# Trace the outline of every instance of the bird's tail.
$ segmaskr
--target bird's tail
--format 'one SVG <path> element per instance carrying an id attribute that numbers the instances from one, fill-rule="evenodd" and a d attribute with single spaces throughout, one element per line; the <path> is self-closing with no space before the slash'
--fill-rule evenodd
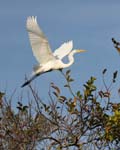
<path id="1" fill-rule="evenodd" d="M 40 75 L 41 74 L 37 74 L 33 75 L 29 80 L 25 80 L 27 81 L 23 84 L 22 84 L 21 88 L 25 87 L 26 85 L 30 84 L 30 82 L 34 80 L 36 77 Z"/>

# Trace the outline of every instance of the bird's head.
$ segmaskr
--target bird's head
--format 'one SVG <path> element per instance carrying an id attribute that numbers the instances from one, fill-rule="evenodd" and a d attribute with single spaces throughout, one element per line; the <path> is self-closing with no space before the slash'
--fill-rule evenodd
<path id="1" fill-rule="evenodd" d="M 74 54 L 84 52 L 87 50 L 78 49 L 74 49 L 76 50 L 72 50 L 69 54 L 69 57 L 73 57 Z"/>

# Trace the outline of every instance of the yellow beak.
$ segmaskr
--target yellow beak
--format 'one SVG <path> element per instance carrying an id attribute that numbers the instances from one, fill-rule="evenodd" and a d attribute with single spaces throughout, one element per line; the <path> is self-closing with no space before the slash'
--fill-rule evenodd
<path id="1" fill-rule="evenodd" d="M 79 53 L 82 52 L 86 52 L 86 50 L 85 50 L 79 49 L 81 50 L 77 50 L 75 51 Z"/>

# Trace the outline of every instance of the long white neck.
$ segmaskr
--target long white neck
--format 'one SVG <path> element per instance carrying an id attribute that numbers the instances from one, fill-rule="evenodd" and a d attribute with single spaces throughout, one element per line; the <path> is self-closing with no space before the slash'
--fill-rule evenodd
<path id="1" fill-rule="evenodd" d="M 74 63 L 74 57 L 73 57 L 76 52 L 76 50 L 73 50 L 73 51 L 69 53 L 68 58 L 69 62 L 67 64 L 63 64 L 63 68 L 66 68 L 70 66 Z"/>

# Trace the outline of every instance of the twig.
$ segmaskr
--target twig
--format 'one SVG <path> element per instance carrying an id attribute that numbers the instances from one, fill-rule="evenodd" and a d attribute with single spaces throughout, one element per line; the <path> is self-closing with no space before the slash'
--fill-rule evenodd
<path id="1" fill-rule="evenodd" d="M 63 71 L 61 70 L 59 70 L 66 80 L 67 82 L 68 88 L 70 92 L 73 96 L 74 98 L 75 96 L 75 95 L 72 90 L 70 84 L 67 79 Z"/>

